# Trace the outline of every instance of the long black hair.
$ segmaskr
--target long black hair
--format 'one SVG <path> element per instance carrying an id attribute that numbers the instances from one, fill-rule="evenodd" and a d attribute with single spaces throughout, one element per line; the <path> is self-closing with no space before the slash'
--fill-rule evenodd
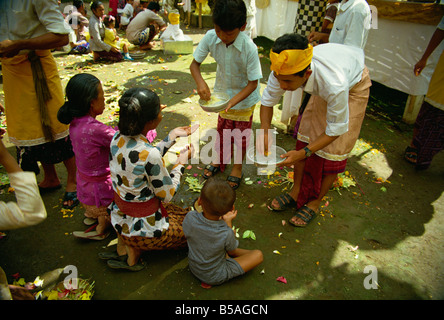
<path id="1" fill-rule="evenodd" d="M 72 77 L 68 82 L 65 90 L 66 94 L 66 100 L 63 106 L 59 110 L 57 116 L 58 119 L 61 123 L 68 124 L 75 118 L 84 116 L 88 114 L 91 106 L 91 101 L 98 97 L 98 93 L 100 81 L 98 78 L 93 75 L 86 73 L 80 73 Z"/>
<path id="2" fill-rule="evenodd" d="M 146 88 L 136 87 L 128 90 L 123 94 L 119 101 L 119 105 L 120 109 L 118 127 L 121 134 L 129 136 L 134 136 L 142 133 L 146 123 L 157 119 L 160 112 L 160 99 L 156 93 Z"/>

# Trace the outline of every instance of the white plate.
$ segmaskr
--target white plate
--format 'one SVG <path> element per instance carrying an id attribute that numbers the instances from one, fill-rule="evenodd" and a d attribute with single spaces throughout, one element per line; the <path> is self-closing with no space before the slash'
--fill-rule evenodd
<path id="1" fill-rule="evenodd" d="M 229 95 L 223 92 L 215 92 L 211 94 L 211 99 L 210 101 L 206 101 L 201 99 L 199 99 L 199 104 L 204 111 L 211 112 L 218 112 L 223 111 L 226 107 L 230 99 Z"/>
<path id="2" fill-rule="evenodd" d="M 256 149 L 254 145 L 247 150 L 246 155 L 249 161 L 254 163 L 255 165 L 262 166 L 266 166 L 275 165 L 285 160 L 285 158 L 281 158 L 280 156 L 287 153 L 287 151 L 279 146 L 275 146 L 268 151 L 270 152 L 267 156 L 259 154 L 256 154 Z"/>

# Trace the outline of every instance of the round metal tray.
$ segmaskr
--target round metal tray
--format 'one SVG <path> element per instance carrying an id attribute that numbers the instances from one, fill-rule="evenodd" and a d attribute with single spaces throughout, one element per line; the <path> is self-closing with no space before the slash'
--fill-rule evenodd
<path id="1" fill-rule="evenodd" d="M 211 99 L 208 101 L 202 100 L 204 99 L 199 99 L 199 104 L 204 111 L 211 112 L 218 112 L 223 111 L 226 107 L 230 99 L 229 95 L 223 92 L 215 92 L 211 94 Z"/>
<path id="2" fill-rule="evenodd" d="M 276 146 L 270 150 L 270 152 L 267 156 L 259 154 L 256 153 L 256 149 L 254 145 L 247 150 L 246 155 L 249 161 L 254 163 L 255 165 L 260 166 L 266 166 L 275 165 L 285 160 L 285 158 L 281 158 L 280 156 L 287 153 L 288 152 L 284 149 L 278 146 Z"/>

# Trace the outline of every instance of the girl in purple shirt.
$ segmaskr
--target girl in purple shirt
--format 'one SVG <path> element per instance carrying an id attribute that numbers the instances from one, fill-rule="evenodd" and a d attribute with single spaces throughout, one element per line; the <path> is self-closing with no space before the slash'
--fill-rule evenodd
<path id="1" fill-rule="evenodd" d="M 97 240 L 102 240 L 109 234 L 110 220 L 107 208 L 113 199 L 113 191 L 110 177 L 109 156 L 111 140 L 116 130 L 95 119 L 97 115 L 102 114 L 105 108 L 105 102 L 103 89 L 99 79 L 90 74 L 83 73 L 73 76 L 69 81 L 66 87 L 66 94 L 67 100 L 58 113 L 58 120 L 63 123 L 71 125 L 69 129 L 77 167 L 77 195 L 79 200 L 85 208 L 85 216 L 90 219 L 85 219 L 85 224 L 91 224 L 91 221 L 98 221 L 84 232 L 78 231 L 72 233 L 75 237 Z"/>

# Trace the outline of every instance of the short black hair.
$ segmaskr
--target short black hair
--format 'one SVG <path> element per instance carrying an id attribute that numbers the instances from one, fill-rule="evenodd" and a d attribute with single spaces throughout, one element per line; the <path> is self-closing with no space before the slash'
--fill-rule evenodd
<path id="1" fill-rule="evenodd" d="M 275 43 L 273 44 L 272 51 L 278 54 L 285 50 L 293 50 L 295 49 L 300 50 L 304 50 L 308 48 L 309 41 L 306 37 L 296 33 L 289 33 L 283 35 L 276 39 Z M 295 74 L 297 76 L 302 77 L 310 66 L 310 65 L 303 70 Z"/>
<path id="2" fill-rule="evenodd" d="M 160 110 L 160 100 L 157 94 L 149 89 L 137 87 L 136 88 L 132 88 L 126 91 L 119 100 L 119 108 L 120 106 L 118 126 L 121 134 L 129 136 L 136 136 L 142 132 L 147 122 L 153 121 L 158 117 Z"/>
<path id="3" fill-rule="evenodd" d="M 158 2 L 152 1 L 148 4 L 148 5 L 147 9 L 152 10 L 160 11 L 160 6 Z"/>
<path id="4" fill-rule="evenodd" d="M 92 2 L 90 7 L 93 12 L 95 10 L 100 6 L 104 4 L 100 1 L 95 1 L 93 2 Z"/>
<path id="5" fill-rule="evenodd" d="M 226 180 L 222 180 L 214 177 L 210 177 L 205 183 L 201 191 L 200 200 L 201 198 L 202 207 L 204 211 L 217 216 L 222 216 L 233 209 L 233 206 L 236 199 L 236 194 L 229 184 Z"/>
<path id="6" fill-rule="evenodd" d="M 214 4 L 212 17 L 213 19 L 213 23 L 224 31 L 230 31 L 239 28 L 239 29 L 246 24 L 247 12 L 245 4 L 243 0 L 216 0 Z"/>

